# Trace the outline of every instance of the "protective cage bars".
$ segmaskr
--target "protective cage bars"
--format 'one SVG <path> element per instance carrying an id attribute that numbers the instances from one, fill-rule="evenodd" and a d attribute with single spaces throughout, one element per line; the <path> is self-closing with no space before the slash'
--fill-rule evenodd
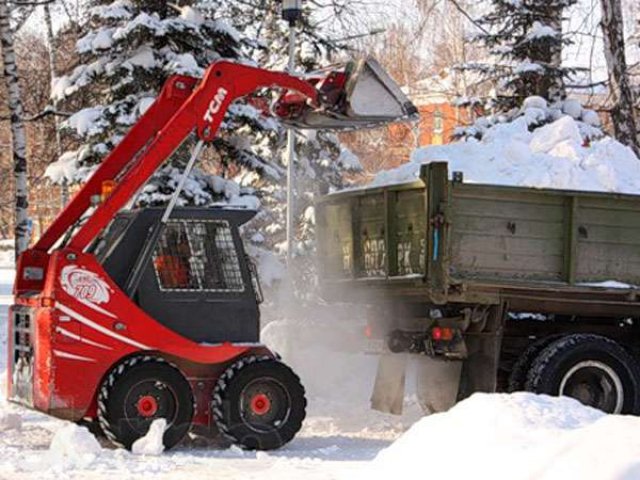
<path id="1" fill-rule="evenodd" d="M 232 292 L 244 292 L 244 286 L 238 258 L 230 226 L 227 221 L 215 220 L 169 220 L 153 256 L 154 270 L 161 290 Z"/>

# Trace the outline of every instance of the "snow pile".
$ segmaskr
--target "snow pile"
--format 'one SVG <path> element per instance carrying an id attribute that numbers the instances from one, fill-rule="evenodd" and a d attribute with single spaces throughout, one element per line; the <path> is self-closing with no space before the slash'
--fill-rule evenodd
<path id="1" fill-rule="evenodd" d="M 72 466 L 78 468 L 82 468 L 87 466 L 93 462 L 100 454 L 102 449 L 96 438 L 85 428 L 72 423 L 68 423 L 58 430 L 51 441 L 48 454 L 48 460 L 50 464 L 57 465 Z"/>
<path id="2" fill-rule="evenodd" d="M 167 421 L 163 418 L 159 418 L 152 422 L 146 435 L 140 438 L 133 443 L 131 450 L 133 454 L 140 455 L 146 455 L 159 456 L 164 450 L 164 446 L 163 441 L 164 433 L 167 427 Z"/>
<path id="3" fill-rule="evenodd" d="M 15 260 L 14 251 L 15 243 L 13 239 L 4 239 L 0 241 L 0 272 L 7 274 L 6 277 L 0 273 L 0 291 L 2 290 L 1 285 L 2 281 L 9 282 L 13 282 L 13 276 L 10 271 L 5 271 L 2 269 L 13 269 L 15 266 Z M 8 291 L 10 294 L 11 290 L 9 287 Z"/>
<path id="4" fill-rule="evenodd" d="M 576 100 L 568 100 L 559 105 L 549 107 L 543 98 L 532 97 L 526 100 L 521 110 L 510 116 L 487 117 L 479 118 L 473 126 L 461 130 L 456 133 L 467 138 L 451 144 L 421 148 L 414 151 L 410 162 L 394 169 L 381 172 L 373 179 L 372 186 L 409 182 L 418 179 L 421 164 L 437 161 L 448 161 L 450 172 L 463 171 L 465 182 L 547 188 L 640 194 L 640 161 L 631 149 L 611 138 L 602 136 L 596 112 L 584 109 Z"/>
<path id="5" fill-rule="evenodd" d="M 429 471 L 429 478 L 485 478 L 510 480 L 529 479 L 634 480 L 640 477 L 640 418 L 629 416 L 607 415 L 567 397 L 558 398 L 522 393 L 510 394 L 476 394 L 444 413 L 432 415 L 421 420 L 392 445 L 377 456 L 368 475 L 382 479 L 412 477 L 415 472 Z"/>

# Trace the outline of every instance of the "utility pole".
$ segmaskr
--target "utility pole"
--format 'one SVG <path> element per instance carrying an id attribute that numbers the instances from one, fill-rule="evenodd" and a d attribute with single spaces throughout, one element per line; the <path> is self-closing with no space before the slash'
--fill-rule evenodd
<path id="1" fill-rule="evenodd" d="M 288 128 L 287 133 L 287 207 L 286 227 L 287 247 L 287 267 L 290 272 L 292 265 L 293 249 L 295 238 L 295 221 L 294 212 L 295 194 L 294 190 L 295 176 L 294 166 L 295 160 L 295 132 L 293 128 Z M 296 22 L 302 17 L 302 8 L 301 4 L 302 0 L 282 0 L 282 16 L 289 24 L 289 48 L 288 71 L 292 75 L 295 69 L 295 43 L 296 39 L 295 30 Z"/>

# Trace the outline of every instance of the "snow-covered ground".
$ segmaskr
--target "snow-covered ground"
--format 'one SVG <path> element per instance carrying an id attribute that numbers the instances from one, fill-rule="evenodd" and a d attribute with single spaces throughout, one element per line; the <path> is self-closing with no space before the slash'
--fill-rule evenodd
<path id="1" fill-rule="evenodd" d="M 0 398 L 0 479 L 93 478 L 191 478 L 307 480 L 408 478 L 422 472 L 430 478 L 520 480 L 528 479 L 635 480 L 640 478 L 640 418 L 606 415 L 571 400 L 526 394 L 498 395 L 477 394 L 447 412 L 422 419 L 414 401 L 408 401 L 405 415 L 399 418 L 368 411 L 367 404 L 375 370 L 375 357 L 357 353 L 361 348 L 353 343 L 348 331 L 339 332 L 341 339 L 331 346 L 332 336 L 322 337 L 316 328 L 301 328 L 275 322 L 265 332 L 265 338 L 283 348 L 284 331 L 294 332 L 296 341 L 309 344 L 288 354 L 288 362 L 298 371 L 307 387 L 309 399 L 309 414 L 302 431 L 292 443 L 276 452 L 246 452 L 234 447 L 226 449 L 191 440 L 170 451 L 159 454 L 152 437 L 142 450 L 149 454 L 139 455 L 99 444 L 84 428 L 11 404 Z M 0 388 L 4 393 L 6 386 L 7 307 L 10 302 L 13 270 L 0 267 Z"/>
<path id="2" fill-rule="evenodd" d="M 304 358 L 292 358 L 290 363 L 298 370 L 307 386 L 309 399 L 309 414 L 302 431 L 292 443 L 277 452 L 246 452 L 237 448 L 225 449 L 204 445 L 196 439 L 158 456 L 142 456 L 104 446 L 96 449 L 88 433 L 73 425 L 9 403 L 4 398 L 6 383 L 7 308 L 11 301 L 11 288 L 14 272 L 7 268 L 0 268 L 0 389 L 3 393 L 0 397 L 0 479 L 45 478 L 119 478 L 140 478 L 147 475 L 157 478 L 178 478 L 263 479 L 268 478 L 281 480 L 351 478 L 405 431 L 420 414 L 415 407 L 403 419 L 372 412 L 367 408 L 369 391 L 375 371 L 375 358 L 370 356 L 336 352 L 332 361 L 314 369 L 310 360 L 318 355 L 329 356 L 329 352 L 311 348 Z M 9 263 L 0 260 L 0 265 Z M 346 368 L 337 368 L 342 363 Z"/>

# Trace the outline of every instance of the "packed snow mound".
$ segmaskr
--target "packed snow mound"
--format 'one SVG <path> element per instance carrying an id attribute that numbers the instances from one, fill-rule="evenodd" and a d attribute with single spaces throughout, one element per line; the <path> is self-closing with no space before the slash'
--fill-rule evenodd
<path id="1" fill-rule="evenodd" d="M 49 463 L 53 465 L 60 464 L 67 466 L 81 467 L 85 467 L 92 463 L 100 454 L 102 449 L 95 436 L 90 433 L 87 428 L 79 426 L 73 423 L 69 423 L 57 430 L 51 442 L 48 454 Z"/>
<path id="2" fill-rule="evenodd" d="M 586 480 L 634 480 L 640 478 L 640 418 L 631 416 L 607 415 L 567 397 L 560 398 L 526 393 L 510 394 L 475 394 L 446 412 L 423 418 L 394 443 L 377 456 L 368 475 L 380 479 L 413 477 L 415 472 L 428 471 L 430 478 L 448 478 L 455 479 L 488 478 L 495 480 L 553 480 L 577 479 Z"/>
<path id="3" fill-rule="evenodd" d="M 534 97 L 525 103 L 525 113 L 508 122 L 486 125 L 479 119 L 473 129 L 484 128 L 480 139 L 470 137 L 447 145 L 424 147 L 414 151 L 409 162 L 395 169 L 382 171 L 375 177 L 370 186 L 378 186 L 409 182 L 418 180 L 421 164 L 439 161 L 448 162 L 449 172 L 463 171 L 464 182 L 528 187 L 640 194 L 640 161 L 630 148 L 609 137 L 594 138 L 597 128 L 584 123 L 585 113 L 581 113 L 583 120 L 577 121 L 573 116 L 578 115 L 577 106 L 566 101 L 570 115 L 562 114 L 552 122 L 533 127 L 536 121 L 536 111 L 540 111 L 540 118 L 548 118 L 548 113 Z M 592 122 L 591 114 L 587 113 L 585 118 Z"/>
<path id="4" fill-rule="evenodd" d="M 160 418 L 152 422 L 146 435 L 135 441 L 132 446 L 132 453 L 138 455 L 151 455 L 156 456 L 161 454 L 164 450 L 163 438 L 167 425 L 166 419 Z"/>
<path id="5" fill-rule="evenodd" d="M 0 411 L 0 432 L 11 430 L 21 430 L 22 426 L 22 418 L 19 414 L 7 412 Z"/>

